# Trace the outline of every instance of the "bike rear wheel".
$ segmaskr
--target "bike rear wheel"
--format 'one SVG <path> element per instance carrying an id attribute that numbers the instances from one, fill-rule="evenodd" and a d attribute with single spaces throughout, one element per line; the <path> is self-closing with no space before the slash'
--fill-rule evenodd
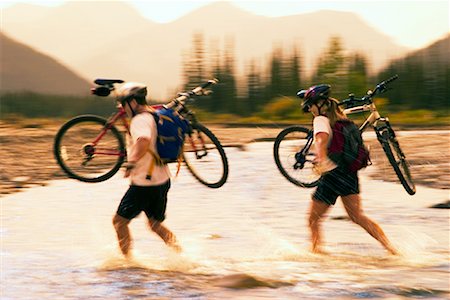
<path id="1" fill-rule="evenodd" d="M 70 120 L 62 126 L 56 135 L 54 145 L 54 154 L 57 162 L 67 175 L 72 178 L 85 182 L 99 182 L 107 180 L 117 173 L 123 163 L 126 156 L 125 144 L 121 133 L 113 126 L 106 129 L 107 120 L 99 116 L 87 115 L 83 115 Z"/>
<path id="2" fill-rule="evenodd" d="M 227 158 L 224 150 L 220 142 L 210 130 L 201 124 L 196 123 L 192 125 L 192 132 L 187 137 L 184 146 L 183 159 L 190 173 L 201 183 L 211 188 L 218 188 L 224 185 L 228 177 L 229 170 Z"/>
<path id="3" fill-rule="evenodd" d="M 276 165 L 283 176 L 292 183 L 298 186 L 308 188 L 317 186 L 320 176 L 313 171 L 313 166 L 312 162 L 315 155 L 307 150 L 304 156 L 305 160 L 303 165 L 299 167 L 296 155 L 305 148 L 306 145 L 312 142 L 309 129 L 298 126 L 292 126 L 285 129 L 279 133 L 275 140 L 273 152 Z"/>
<path id="4" fill-rule="evenodd" d="M 409 195 L 414 195 L 416 192 L 415 185 L 410 174 L 409 165 L 404 154 L 403 153 L 392 129 L 388 128 L 387 130 L 383 130 L 380 134 L 381 138 L 380 141 L 383 149 L 390 163 L 398 177 L 401 183 Z"/>

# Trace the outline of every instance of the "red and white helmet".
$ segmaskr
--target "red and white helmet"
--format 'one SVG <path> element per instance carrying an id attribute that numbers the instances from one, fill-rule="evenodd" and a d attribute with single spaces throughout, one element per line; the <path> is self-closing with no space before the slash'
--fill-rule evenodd
<path id="1" fill-rule="evenodd" d="M 324 100 L 328 99 L 330 94 L 331 86 L 327 84 L 319 84 L 321 85 L 316 85 L 311 87 L 307 90 L 301 90 L 296 94 L 299 98 L 303 99 L 302 105 L 302 109 L 304 112 L 308 112 L 311 106 L 319 101 L 319 100 L 324 99 Z"/>

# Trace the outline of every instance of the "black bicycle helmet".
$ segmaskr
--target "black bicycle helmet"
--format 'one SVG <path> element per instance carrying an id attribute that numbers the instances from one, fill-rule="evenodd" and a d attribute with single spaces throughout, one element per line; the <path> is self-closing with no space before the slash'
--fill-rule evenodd
<path id="1" fill-rule="evenodd" d="M 300 90 L 297 94 L 298 98 L 303 99 L 302 106 L 303 113 L 304 112 L 308 112 L 311 106 L 321 99 L 328 99 L 329 97 L 331 86 L 327 84 L 319 84 L 321 85 L 316 85 L 311 87 L 307 90 Z"/>

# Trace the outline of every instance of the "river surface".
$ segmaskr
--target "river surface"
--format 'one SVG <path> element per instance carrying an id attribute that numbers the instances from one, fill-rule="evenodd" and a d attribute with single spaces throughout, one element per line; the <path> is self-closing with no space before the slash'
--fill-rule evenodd
<path id="1" fill-rule="evenodd" d="M 126 260 L 121 257 L 111 219 L 128 184 L 121 173 L 103 183 L 92 184 L 69 180 L 52 181 L 48 186 L 29 189 L 0 199 L 1 209 L 1 299 L 410 299 L 450 299 L 449 210 L 427 208 L 434 204 L 448 201 L 450 192 L 418 186 L 416 195 L 410 197 L 399 184 L 372 180 L 367 177 L 370 168 L 361 172 L 361 186 L 364 208 L 367 215 L 379 223 L 393 243 L 403 254 L 399 257 L 391 256 L 372 238 L 358 226 L 349 221 L 340 201 L 333 207 L 324 223 L 325 255 L 314 255 L 309 252 L 309 233 L 307 225 L 307 212 L 312 189 L 303 189 L 290 184 L 277 170 L 272 157 L 272 143 L 252 143 L 244 149 L 226 148 L 230 164 L 230 176 L 227 183 L 220 189 L 212 189 L 202 186 L 183 167 L 178 177 L 174 179 L 169 195 L 166 224 L 177 236 L 184 250 L 181 254 L 172 253 L 147 227 L 143 213 L 130 224 L 134 241 L 133 260 Z"/>

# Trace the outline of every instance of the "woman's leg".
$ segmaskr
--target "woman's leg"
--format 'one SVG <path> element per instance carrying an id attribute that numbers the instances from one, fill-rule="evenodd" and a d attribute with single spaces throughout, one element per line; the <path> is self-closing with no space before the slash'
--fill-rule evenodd
<path id="1" fill-rule="evenodd" d="M 324 202 L 316 200 L 313 198 L 311 202 L 309 214 L 309 225 L 311 232 L 311 238 L 312 246 L 311 251 L 315 253 L 322 253 L 321 249 L 320 249 L 322 241 L 321 234 L 320 223 L 323 216 L 327 211 L 329 209 L 330 205 Z"/>
<path id="2" fill-rule="evenodd" d="M 365 215 L 362 209 L 360 196 L 357 193 L 352 195 L 342 196 L 342 200 L 345 208 L 351 220 L 355 223 L 359 225 L 363 228 L 373 237 L 377 240 L 392 254 L 398 254 L 397 250 L 393 247 L 384 233 L 380 226 Z"/>

